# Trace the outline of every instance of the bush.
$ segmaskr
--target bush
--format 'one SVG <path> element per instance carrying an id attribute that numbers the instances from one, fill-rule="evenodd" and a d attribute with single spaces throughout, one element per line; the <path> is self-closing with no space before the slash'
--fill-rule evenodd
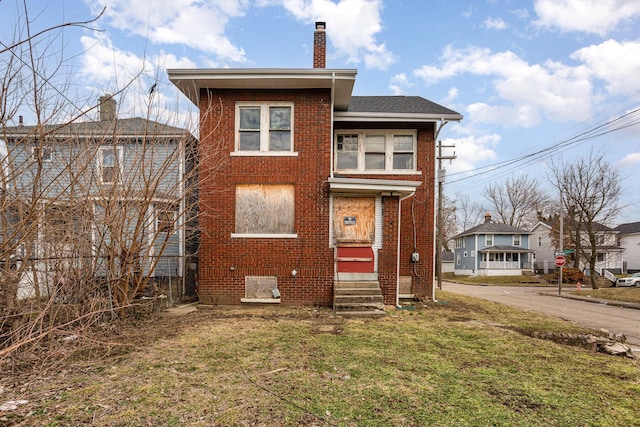
<path id="1" fill-rule="evenodd" d="M 568 283 L 576 283 L 579 281 L 584 281 L 584 273 L 578 269 L 576 268 L 563 268 L 562 277 L 563 275 L 563 282 Z"/>

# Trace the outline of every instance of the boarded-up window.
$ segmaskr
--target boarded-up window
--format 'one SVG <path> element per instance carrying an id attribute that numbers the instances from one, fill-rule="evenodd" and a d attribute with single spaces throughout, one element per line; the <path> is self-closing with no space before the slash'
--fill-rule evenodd
<path id="1" fill-rule="evenodd" d="M 236 190 L 236 218 L 235 231 L 239 234 L 294 234 L 294 185 L 250 185 L 237 185 Z"/>
<path id="2" fill-rule="evenodd" d="M 375 198 L 371 197 L 335 197 L 333 205 L 334 207 L 334 215 L 333 220 L 335 239 L 337 243 L 355 243 L 372 244 L 375 239 Z"/>
<path id="3" fill-rule="evenodd" d="M 279 295 L 274 292 L 277 288 L 277 277 L 261 276 L 247 276 L 245 279 L 245 299 L 276 299 Z"/>

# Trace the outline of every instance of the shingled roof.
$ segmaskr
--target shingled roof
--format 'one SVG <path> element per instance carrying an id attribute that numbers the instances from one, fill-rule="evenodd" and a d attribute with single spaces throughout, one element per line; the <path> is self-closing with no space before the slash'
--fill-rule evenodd
<path id="1" fill-rule="evenodd" d="M 614 230 L 618 231 L 621 234 L 629 234 L 640 233 L 640 222 L 634 222 L 632 223 L 627 223 L 618 225 Z"/>
<path id="2" fill-rule="evenodd" d="M 433 102 L 419 96 L 352 96 L 347 112 L 385 113 L 423 114 L 431 114 L 454 115 L 459 113 Z"/>
<path id="3" fill-rule="evenodd" d="M 480 234 L 531 234 L 531 232 L 524 229 L 512 226 L 492 220 L 490 215 L 486 214 L 484 222 L 458 234 L 453 238 L 460 237 L 469 235 Z"/>

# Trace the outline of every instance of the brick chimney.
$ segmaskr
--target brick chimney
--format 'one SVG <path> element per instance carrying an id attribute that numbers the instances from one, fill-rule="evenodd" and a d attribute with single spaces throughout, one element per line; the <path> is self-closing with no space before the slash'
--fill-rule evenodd
<path id="1" fill-rule="evenodd" d="M 106 94 L 106 95 L 99 97 L 99 113 L 100 121 L 113 121 L 116 117 L 116 102 L 110 94 Z"/>
<path id="2" fill-rule="evenodd" d="M 314 49 L 313 68 L 325 68 L 326 62 L 326 22 L 319 21 L 315 23 L 316 29 L 314 33 Z"/>
<path id="3" fill-rule="evenodd" d="M 491 219 L 492 217 L 490 213 L 485 213 L 484 217 L 485 219 L 485 223 L 487 223 L 491 222 Z"/>

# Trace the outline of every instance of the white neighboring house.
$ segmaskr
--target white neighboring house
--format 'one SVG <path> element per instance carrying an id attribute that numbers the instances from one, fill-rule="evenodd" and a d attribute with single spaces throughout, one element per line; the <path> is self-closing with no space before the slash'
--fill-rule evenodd
<path id="1" fill-rule="evenodd" d="M 627 272 L 640 272 L 640 222 L 635 222 L 631 223 L 619 224 L 615 229 L 618 233 L 618 240 L 619 244 L 624 250 L 624 266 Z"/>
<path id="2" fill-rule="evenodd" d="M 538 272 L 542 272 L 546 274 L 555 268 L 555 255 L 556 249 L 551 237 L 552 222 L 548 221 L 540 221 L 531 229 L 530 242 L 530 249 L 533 250 L 533 256 L 534 270 Z"/>
<path id="3" fill-rule="evenodd" d="M 600 274 L 604 274 L 603 270 L 608 270 L 613 273 L 618 273 L 622 271 L 623 265 L 623 260 L 624 248 L 620 247 L 618 243 L 618 231 L 599 223 L 593 223 L 594 230 L 596 234 L 596 271 Z M 586 257 L 590 256 L 590 244 L 587 232 L 583 231 L 581 234 L 581 244 Z M 587 258 L 581 257 L 580 262 L 581 268 L 584 268 L 586 273 L 588 274 L 589 263 Z"/>

